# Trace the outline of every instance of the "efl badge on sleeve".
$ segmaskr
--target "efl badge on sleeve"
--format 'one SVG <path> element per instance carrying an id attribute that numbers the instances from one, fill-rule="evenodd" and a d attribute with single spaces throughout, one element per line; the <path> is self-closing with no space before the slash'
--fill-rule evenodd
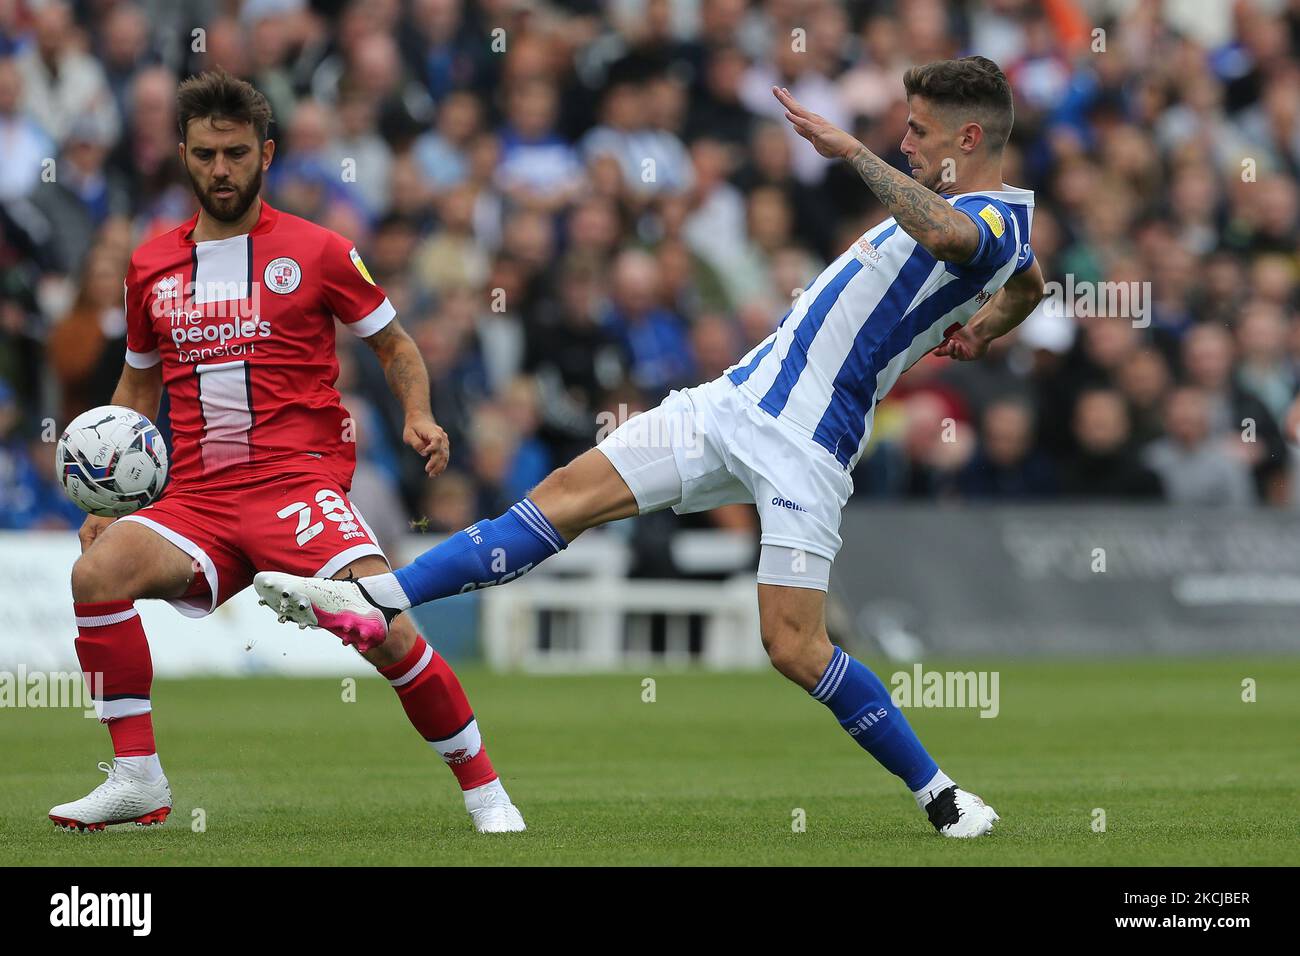
<path id="1" fill-rule="evenodd" d="M 979 213 L 979 217 L 988 224 L 996 238 L 1001 238 L 1005 231 L 1005 223 L 1002 216 L 994 206 L 990 205 L 986 205 Z"/>
<path id="2" fill-rule="evenodd" d="M 364 279 L 371 285 L 375 285 L 374 281 L 363 262 L 355 247 L 350 250 L 349 254 L 353 264 Z"/>

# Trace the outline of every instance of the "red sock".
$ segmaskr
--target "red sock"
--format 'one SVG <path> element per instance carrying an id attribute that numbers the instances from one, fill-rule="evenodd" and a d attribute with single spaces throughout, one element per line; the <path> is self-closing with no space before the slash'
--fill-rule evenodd
<path id="1" fill-rule="evenodd" d="M 462 790 L 468 790 L 496 780 L 497 775 L 483 746 L 477 723 L 461 685 L 451 667 L 418 635 L 412 650 L 398 663 L 378 670 L 395 688 L 406 714 L 414 727 L 443 758 L 457 778 Z"/>
<path id="2" fill-rule="evenodd" d="M 78 636 L 75 643 L 78 658 L 100 720 L 108 725 L 116 757 L 147 756 L 156 752 L 151 716 L 150 693 L 153 673 L 149 646 L 137 611 L 131 601 L 74 602 Z"/>

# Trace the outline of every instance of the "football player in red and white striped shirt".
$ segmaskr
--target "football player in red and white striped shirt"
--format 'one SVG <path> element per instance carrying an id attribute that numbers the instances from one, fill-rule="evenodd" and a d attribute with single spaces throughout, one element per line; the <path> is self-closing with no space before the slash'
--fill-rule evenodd
<path id="1" fill-rule="evenodd" d="M 71 575 L 82 671 L 101 676 L 96 706 L 110 733 L 116 757 L 107 780 L 87 796 L 49 811 L 56 824 L 81 830 L 128 822 L 160 823 L 171 809 L 171 793 L 156 752 L 151 719 L 149 646 L 133 602 L 147 598 L 165 599 L 187 616 L 202 617 L 248 586 L 257 570 L 274 569 L 321 577 L 374 575 L 389 570 L 386 557 L 348 495 L 355 463 L 350 420 L 336 389 L 335 318 L 374 350 L 405 413 L 404 442 L 427 459 L 425 472 L 435 478 L 448 464 L 448 438 L 431 416 L 427 373 L 420 355 L 352 244 L 338 234 L 269 206 L 259 194 L 276 145 L 267 138 L 270 106 L 252 86 L 221 71 L 190 78 L 179 87 L 180 155 L 202 208 L 192 219 L 135 250 L 125 282 L 128 340 L 124 372 L 111 401 L 155 418 L 163 387 L 169 392 L 172 438 L 170 484 L 159 501 L 118 521 L 90 516 L 81 530 L 83 552 Z M 452 670 L 403 617 L 365 657 L 390 681 L 415 729 L 441 754 L 456 776 L 476 827 L 485 833 L 525 829 L 493 769 L 465 694 Z"/>

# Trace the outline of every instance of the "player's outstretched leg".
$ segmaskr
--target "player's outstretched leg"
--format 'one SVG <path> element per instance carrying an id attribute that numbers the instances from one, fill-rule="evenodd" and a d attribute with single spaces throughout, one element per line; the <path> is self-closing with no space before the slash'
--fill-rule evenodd
<path id="1" fill-rule="evenodd" d="M 292 621 L 303 627 L 321 627 L 363 652 L 384 641 L 390 622 L 405 609 L 442 598 L 515 580 L 564 548 L 585 529 L 638 513 L 635 497 L 606 457 L 594 449 L 552 473 L 527 496 L 498 518 L 478 521 L 393 572 L 359 576 L 354 580 L 328 580 L 274 572 L 259 572 L 253 581 L 261 602 L 277 613 L 281 622 Z"/>
<path id="2" fill-rule="evenodd" d="M 172 809 L 172 795 L 156 751 L 151 712 L 152 663 L 148 644 L 134 601 L 144 597 L 180 597 L 194 576 L 189 557 L 152 531 L 136 523 L 119 522 L 108 527 L 73 567 L 72 587 L 78 634 L 75 647 L 99 717 L 108 727 L 115 753 L 115 763 L 98 765 L 109 777 L 83 798 L 53 807 L 48 814 L 56 825 L 72 831 L 97 831 L 114 824 L 129 823 L 144 825 L 163 823 Z"/>
<path id="3" fill-rule="evenodd" d="M 920 742 L 904 715 L 893 703 L 884 684 L 867 667 L 830 642 L 824 624 L 825 592 L 812 588 L 759 583 L 759 602 L 763 643 L 775 668 L 830 709 L 840 724 L 862 748 L 907 785 L 937 831 L 947 837 L 977 837 L 988 833 L 999 818 L 995 811 L 975 795 L 960 789 L 941 771 Z M 775 550 L 765 547 L 764 565 L 770 560 Z"/>
<path id="4" fill-rule="evenodd" d="M 416 558 L 412 564 L 397 570 L 340 582 L 272 572 L 258 573 L 253 581 L 261 602 L 278 611 L 279 620 L 323 628 L 363 652 L 383 642 L 389 624 L 401 611 L 418 604 L 515 579 L 568 545 L 531 499 L 525 498 L 496 519 L 479 521 Z"/>

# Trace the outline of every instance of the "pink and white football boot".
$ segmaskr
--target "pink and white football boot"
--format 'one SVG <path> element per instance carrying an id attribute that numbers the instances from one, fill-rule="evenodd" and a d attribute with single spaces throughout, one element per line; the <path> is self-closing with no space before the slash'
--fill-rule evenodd
<path id="1" fill-rule="evenodd" d="M 363 652 L 379 646 L 387 638 L 389 618 L 384 609 L 369 600 L 361 586 L 354 580 L 340 580 L 298 576 L 280 572 L 261 572 L 255 575 L 253 585 L 259 596 L 259 602 L 276 612 L 281 623 L 291 621 L 303 628 L 312 627 L 325 629 L 341 639 L 344 644 Z M 387 609 L 394 617 L 397 612 Z"/>

